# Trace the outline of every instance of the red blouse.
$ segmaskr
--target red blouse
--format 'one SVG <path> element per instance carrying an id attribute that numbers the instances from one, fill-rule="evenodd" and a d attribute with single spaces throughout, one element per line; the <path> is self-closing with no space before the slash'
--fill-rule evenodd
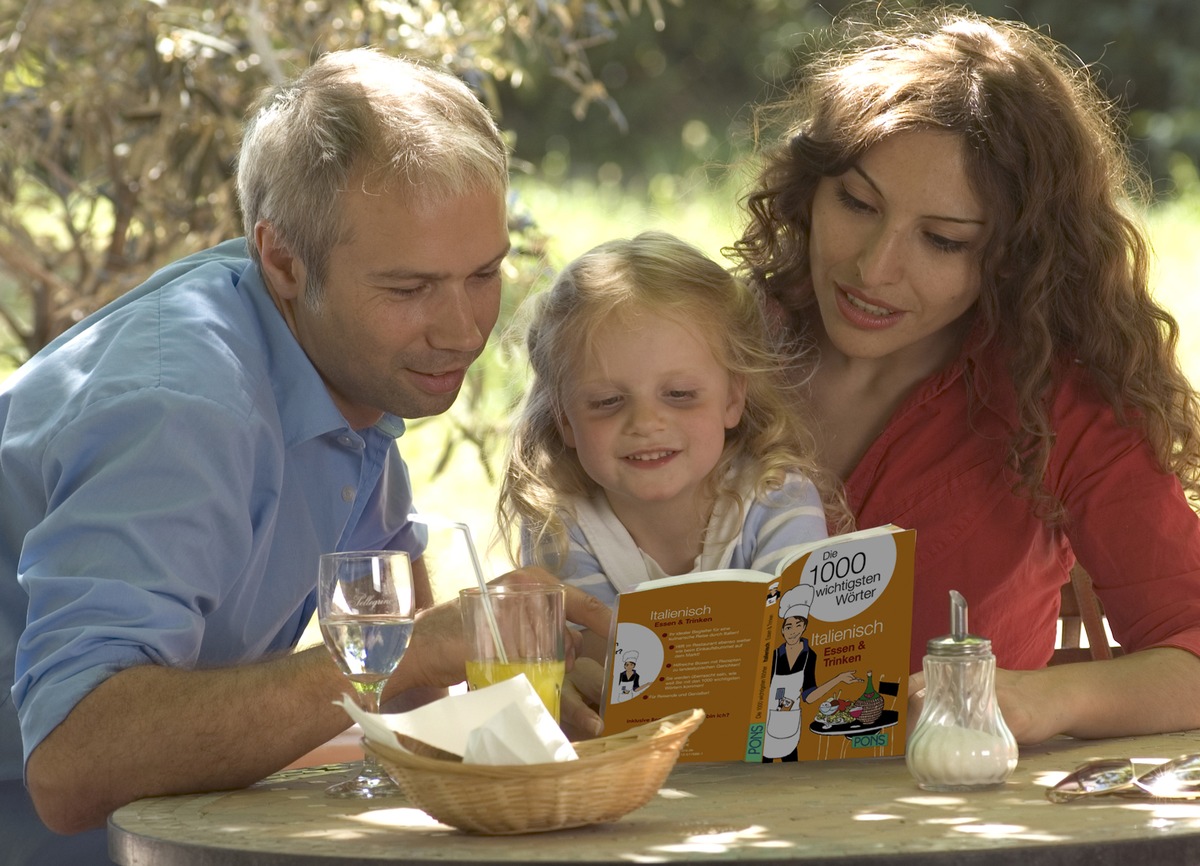
<path id="1" fill-rule="evenodd" d="M 1200 655 L 1200 520 L 1187 502 L 1177 477 L 1160 472 L 1146 439 L 1138 429 L 1121 425 L 1078 365 L 1069 370 L 1054 397 L 1050 419 L 1056 434 L 1046 481 L 1067 508 L 1068 522 L 1052 530 L 1033 514 L 1030 500 L 1011 491 L 1014 474 L 1006 465 L 1005 454 L 1016 413 L 1012 393 L 970 394 L 963 378 L 968 361 L 963 359 L 927 380 L 903 403 L 846 481 L 847 493 L 860 528 L 891 522 L 917 531 L 911 668 L 919 671 L 927 640 L 949 632 L 949 590 L 958 589 L 969 603 L 969 631 L 991 639 L 1000 668 L 1033 669 L 1046 665 L 1054 648 L 1060 591 L 1076 558 L 1090 574 L 1117 640 L 1128 650 L 1171 645 Z M 974 380 L 1009 381 L 1000 361 L 986 361 Z"/>

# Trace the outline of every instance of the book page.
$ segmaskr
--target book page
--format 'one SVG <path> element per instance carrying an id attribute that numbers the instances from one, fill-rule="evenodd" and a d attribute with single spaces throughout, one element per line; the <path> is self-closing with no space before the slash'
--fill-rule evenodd
<path id="1" fill-rule="evenodd" d="M 750 688 L 763 681 L 762 672 L 768 650 L 764 640 L 764 625 L 774 613 L 774 590 L 769 575 L 751 572 L 752 582 L 730 580 L 727 572 L 722 580 L 660 586 L 619 596 L 615 644 L 609 669 L 609 694 L 605 714 L 605 733 L 615 733 L 670 714 L 699 707 L 706 711 L 707 719 L 691 736 L 680 758 L 703 760 L 744 760 L 747 749 L 759 748 L 755 743 L 747 744 L 748 729 L 757 711 L 759 721 L 766 716 L 764 699 L 757 708 L 750 706 Z"/>
<path id="2" fill-rule="evenodd" d="M 765 758 L 771 760 L 817 760 L 904 754 L 911 628 L 912 578 L 915 532 L 897 532 L 890 534 L 862 533 L 836 539 L 790 564 L 780 574 L 784 594 L 773 630 L 774 640 Z M 789 608 L 789 594 L 801 597 L 802 604 Z M 802 623 L 797 615 L 803 615 L 807 604 L 807 621 Z"/>

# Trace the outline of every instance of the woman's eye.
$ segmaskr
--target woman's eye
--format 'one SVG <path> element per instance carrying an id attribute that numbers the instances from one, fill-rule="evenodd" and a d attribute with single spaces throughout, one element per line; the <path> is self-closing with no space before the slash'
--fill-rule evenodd
<path id="1" fill-rule="evenodd" d="M 871 213 L 874 209 L 868 204 L 852 195 L 844 185 L 838 185 L 836 192 L 836 198 L 847 209 L 857 213 Z"/>
<path id="2" fill-rule="evenodd" d="M 968 248 L 968 243 L 964 241 L 954 240 L 940 235 L 929 233 L 927 236 L 929 243 L 938 251 L 949 253 L 961 252 Z"/>

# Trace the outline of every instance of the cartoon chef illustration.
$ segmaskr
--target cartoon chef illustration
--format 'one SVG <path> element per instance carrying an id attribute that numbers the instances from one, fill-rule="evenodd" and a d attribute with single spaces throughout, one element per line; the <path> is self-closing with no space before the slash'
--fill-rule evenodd
<path id="1" fill-rule="evenodd" d="M 618 677 L 617 687 L 614 698 L 614 702 L 626 701 L 631 699 L 640 687 L 640 678 L 636 670 L 636 666 L 639 655 L 637 651 L 628 651 L 622 656 L 623 662 L 623 668 Z"/>
<path id="2" fill-rule="evenodd" d="M 802 718 L 800 710 L 801 702 L 812 703 L 817 701 L 838 684 L 862 681 L 853 670 L 844 671 L 819 687 L 815 679 L 816 656 L 804 637 L 815 592 L 811 584 L 800 584 L 785 592 L 778 602 L 778 613 L 782 621 L 781 630 L 783 641 L 775 650 L 768 700 L 768 716 L 762 762 L 797 761 Z"/>

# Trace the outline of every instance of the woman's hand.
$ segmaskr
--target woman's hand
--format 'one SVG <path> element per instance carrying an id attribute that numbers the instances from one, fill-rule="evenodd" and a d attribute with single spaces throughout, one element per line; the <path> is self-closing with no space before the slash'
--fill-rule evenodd
<path id="1" fill-rule="evenodd" d="M 996 694 L 1005 722 L 1020 745 L 1034 745 L 1061 734 L 1082 738 L 1102 738 L 1139 735 L 1200 728 L 1200 691 L 1192 686 L 1200 680 L 1200 659 L 1188 652 L 1175 648 L 1159 647 L 1131 653 L 1112 660 L 1059 665 L 1032 671 L 996 670 Z M 923 674 L 917 673 L 909 679 L 908 730 L 914 729 L 925 697 Z M 1153 708 L 1144 712 L 1130 712 L 1133 706 Z"/>
<path id="2" fill-rule="evenodd" d="M 998 669 L 996 673 L 996 696 L 1005 722 L 1019 745 L 1032 745 L 1043 742 L 1064 731 L 1067 723 L 1060 712 L 1066 704 L 1061 693 L 1056 700 L 1052 693 L 1048 698 L 1045 692 L 1055 688 L 1053 677 L 1040 676 L 1046 671 L 1014 671 Z M 909 677 L 907 731 L 912 735 L 926 699 L 924 673 L 918 672 Z"/>

